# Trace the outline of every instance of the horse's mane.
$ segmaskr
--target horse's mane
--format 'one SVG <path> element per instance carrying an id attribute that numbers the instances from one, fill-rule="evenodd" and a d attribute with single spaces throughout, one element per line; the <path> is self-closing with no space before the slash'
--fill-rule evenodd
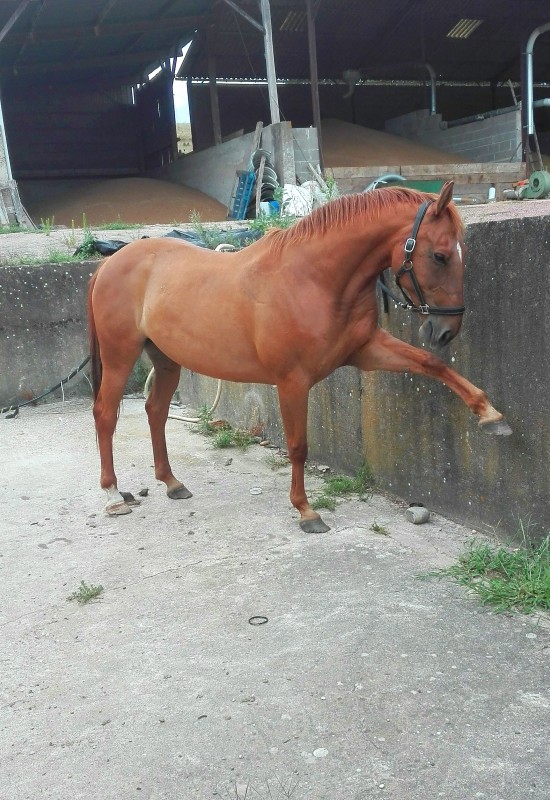
<path id="1" fill-rule="evenodd" d="M 373 220 L 380 217 L 383 212 L 404 204 L 417 207 L 427 199 L 437 200 L 438 195 L 397 186 L 377 189 L 373 191 L 342 196 L 320 207 L 287 229 L 276 229 L 269 233 L 269 243 L 272 248 L 279 249 L 311 237 L 324 234 L 330 229 L 344 229 L 360 215 Z M 452 204 L 445 208 L 458 236 L 462 236 L 464 232 L 464 225 L 456 207 Z"/>

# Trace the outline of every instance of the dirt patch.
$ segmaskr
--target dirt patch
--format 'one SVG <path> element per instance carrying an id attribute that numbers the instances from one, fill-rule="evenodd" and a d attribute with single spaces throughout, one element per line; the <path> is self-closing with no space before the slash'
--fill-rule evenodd
<path id="1" fill-rule="evenodd" d="M 155 179 L 139 177 L 127 178 L 30 181 L 20 181 L 18 185 L 24 206 L 36 224 L 43 220 L 53 220 L 55 225 L 82 226 L 84 214 L 87 225 L 96 226 L 119 219 L 132 224 L 173 224 L 189 222 L 191 216 L 195 211 L 205 223 L 226 220 L 227 208 L 214 199 L 196 189 Z"/>

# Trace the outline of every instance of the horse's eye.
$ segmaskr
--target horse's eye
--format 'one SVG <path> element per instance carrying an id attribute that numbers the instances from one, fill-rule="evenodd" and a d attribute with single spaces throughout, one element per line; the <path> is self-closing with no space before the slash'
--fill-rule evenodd
<path id="1" fill-rule="evenodd" d="M 448 260 L 446 255 L 442 253 L 437 252 L 435 253 L 434 254 L 434 259 L 438 264 L 442 265 L 446 265 Z"/>

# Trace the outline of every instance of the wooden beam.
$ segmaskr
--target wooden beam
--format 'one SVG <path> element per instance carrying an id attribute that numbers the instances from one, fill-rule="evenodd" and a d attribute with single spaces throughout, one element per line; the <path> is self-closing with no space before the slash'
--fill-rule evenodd
<path id="1" fill-rule="evenodd" d="M 36 0 L 23 0 L 13 13 L 2 29 L 0 31 L 0 43 L 3 41 L 13 26 L 31 3 L 38 1 Z"/>
<path id="2" fill-rule="evenodd" d="M 224 2 L 237 12 L 251 24 L 259 30 L 263 35 L 264 31 L 264 27 L 251 16 L 237 5 L 233 0 L 224 0 Z"/>
<path id="3" fill-rule="evenodd" d="M 68 59 L 64 61 L 34 63 L 18 65 L 16 74 L 36 74 L 54 72 L 64 72 L 68 74 L 80 70 L 95 69 L 99 70 L 103 67 L 109 68 L 119 66 L 122 74 L 132 75 L 134 70 L 155 62 L 160 63 L 162 57 L 157 50 L 120 55 L 108 56 L 100 56 L 83 59 Z M 0 75 L 7 76 L 13 74 L 13 69 L 9 67 L 1 70 Z"/>
<path id="4" fill-rule="evenodd" d="M 26 38 L 25 38 L 13 63 L 15 67 L 21 59 L 27 48 L 30 45 L 35 42 L 35 30 L 42 11 L 45 5 L 45 0 L 40 0 L 40 4 L 37 5 L 31 16 L 30 25 L 30 29 L 27 34 Z"/>
<path id="5" fill-rule="evenodd" d="M 108 15 L 116 4 L 117 0 L 107 0 L 107 1 L 103 8 L 96 19 L 93 26 L 95 35 L 99 35 L 101 26 L 103 21 Z"/>
<path id="6" fill-rule="evenodd" d="M 107 25 L 102 25 L 99 32 L 100 36 L 121 36 L 134 33 L 143 33 L 161 28 L 194 28 L 203 26 L 207 20 L 206 15 L 192 15 L 171 18 L 167 17 L 155 21 L 141 20 L 133 22 L 111 23 Z M 68 41 L 74 42 L 78 37 L 94 37 L 94 22 L 84 25 L 73 27 L 40 29 L 33 32 L 33 41 L 50 43 Z M 22 44 L 27 38 L 27 33 L 23 34 L 15 34 L 10 37 L 10 44 Z M 37 2 L 37 0 L 30 0 L 30 2 Z"/>
<path id="7" fill-rule="evenodd" d="M 130 50 L 134 47 L 149 33 L 162 27 L 163 20 L 167 20 L 171 23 L 169 27 L 173 27 L 174 22 L 173 18 L 168 18 L 167 15 L 170 9 L 174 4 L 175 0 L 167 0 L 159 10 L 154 20 L 148 21 L 148 27 L 141 32 L 134 40 L 130 46 L 125 49 Z"/>

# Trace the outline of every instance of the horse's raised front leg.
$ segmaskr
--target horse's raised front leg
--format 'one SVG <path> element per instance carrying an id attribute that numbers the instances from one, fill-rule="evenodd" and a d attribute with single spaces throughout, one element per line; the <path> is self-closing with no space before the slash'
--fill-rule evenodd
<path id="1" fill-rule="evenodd" d="M 357 351 L 349 363 L 365 371 L 380 370 L 394 372 L 408 372 L 425 375 L 434 378 L 447 386 L 458 395 L 474 414 L 479 417 L 479 424 L 486 432 L 498 435 L 508 435 L 513 432 L 500 413 L 492 406 L 485 392 L 474 385 L 448 366 L 443 360 L 429 352 L 406 343 L 394 337 L 383 329 L 378 329 L 373 339 L 366 345 Z"/>
<path id="2" fill-rule="evenodd" d="M 170 403 L 178 385 L 181 368 L 149 342 L 145 346 L 154 366 L 154 376 L 150 393 L 145 405 L 149 423 L 153 450 L 155 469 L 155 477 L 166 484 L 168 497 L 172 499 L 186 499 L 192 497 L 192 493 L 185 487 L 183 483 L 175 478 L 172 472 L 168 457 L 165 433 L 165 427 L 169 411 Z"/>
<path id="3" fill-rule="evenodd" d="M 290 381 L 278 386 L 279 403 L 285 432 L 288 452 L 292 468 L 292 473 L 290 495 L 291 502 L 300 514 L 300 527 L 307 533 L 323 533 L 330 529 L 310 506 L 305 490 L 304 481 L 304 466 L 307 456 L 307 420 L 309 387 L 296 384 Z"/>

